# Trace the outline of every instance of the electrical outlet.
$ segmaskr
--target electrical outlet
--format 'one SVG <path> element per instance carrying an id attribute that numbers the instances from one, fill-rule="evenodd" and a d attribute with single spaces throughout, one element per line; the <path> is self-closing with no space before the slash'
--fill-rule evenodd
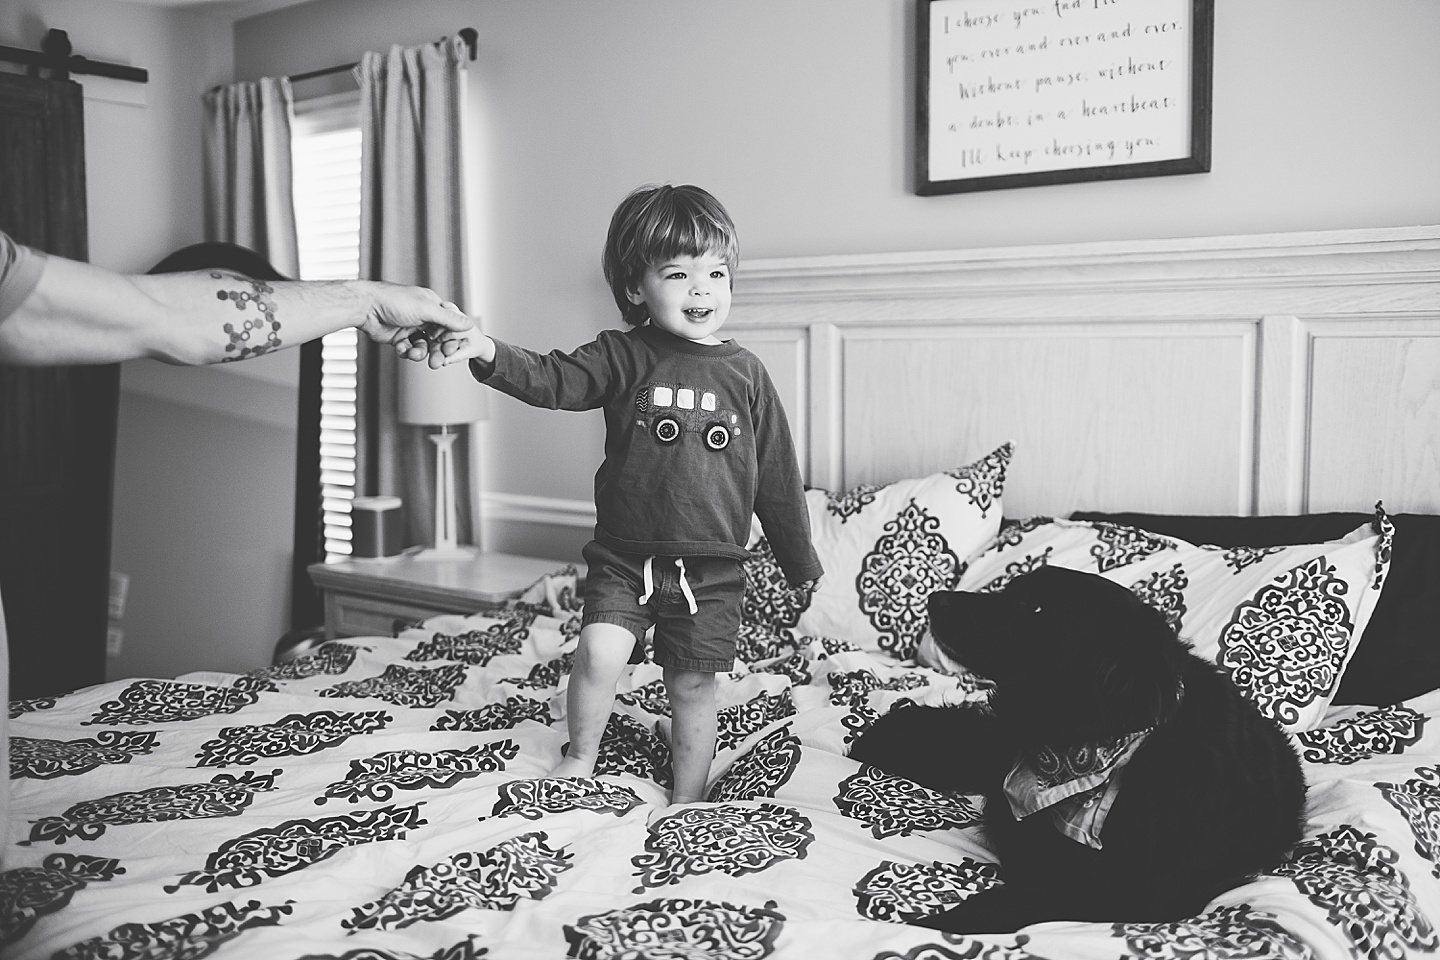
<path id="1" fill-rule="evenodd" d="M 122 620 L 124 615 L 130 581 L 128 574 L 112 571 L 110 575 L 110 586 L 108 606 L 110 620 Z"/>
<path id="2" fill-rule="evenodd" d="M 123 647 L 124 633 L 123 628 L 115 624 L 111 624 L 107 631 L 107 655 L 112 657 L 120 655 Z"/>

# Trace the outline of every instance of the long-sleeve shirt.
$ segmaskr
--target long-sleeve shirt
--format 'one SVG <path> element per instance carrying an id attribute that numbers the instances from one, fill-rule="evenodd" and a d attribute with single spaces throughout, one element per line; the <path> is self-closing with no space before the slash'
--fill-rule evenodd
<path id="1" fill-rule="evenodd" d="M 823 569 L 811 541 L 803 484 L 786 415 L 767 371 L 757 356 L 732 341 L 715 345 L 698 344 L 649 325 L 623 331 L 609 330 L 573 351 L 542 354 L 498 341 L 493 363 L 470 362 L 475 379 L 536 407 L 572 410 L 604 409 L 606 428 L 605 457 L 595 474 L 596 540 L 618 551 L 641 556 L 718 556 L 746 560 L 752 515 L 757 516 L 783 573 L 793 585 L 820 577 Z"/>

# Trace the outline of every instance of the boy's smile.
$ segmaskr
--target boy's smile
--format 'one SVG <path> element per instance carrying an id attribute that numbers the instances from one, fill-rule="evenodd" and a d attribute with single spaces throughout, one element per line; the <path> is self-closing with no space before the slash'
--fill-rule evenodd
<path id="1" fill-rule="evenodd" d="M 674 335 L 696 342 L 713 344 L 722 342 L 715 335 L 727 319 L 731 300 L 731 279 L 729 267 L 721 256 L 708 252 L 697 256 L 678 255 L 647 269 L 641 276 L 639 287 L 629 294 L 632 303 L 645 303 L 652 324 Z"/>

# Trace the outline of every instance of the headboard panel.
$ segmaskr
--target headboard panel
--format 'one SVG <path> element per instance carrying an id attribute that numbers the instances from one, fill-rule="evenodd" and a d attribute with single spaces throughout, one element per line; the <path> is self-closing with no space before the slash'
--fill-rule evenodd
<path id="1" fill-rule="evenodd" d="M 1440 512 L 1440 226 L 1390 229 L 904 254 L 760 260 L 743 262 L 728 329 L 765 359 L 790 410 L 811 483 L 834 490 L 921 474 L 967 462 L 1010 439 L 1018 446 L 1006 490 L 1007 515 L 1066 514 L 1076 509 L 1239 514 L 1362 510 L 1382 497 L 1391 512 Z"/>

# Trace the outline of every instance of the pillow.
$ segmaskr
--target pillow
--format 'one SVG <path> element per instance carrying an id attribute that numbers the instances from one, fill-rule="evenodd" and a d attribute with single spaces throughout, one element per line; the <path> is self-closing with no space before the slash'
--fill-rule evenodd
<path id="1" fill-rule="evenodd" d="M 742 609 L 744 621 L 790 636 L 827 636 L 842 639 L 865 651 L 887 653 L 903 660 L 912 657 L 927 620 L 926 605 L 932 591 L 955 588 L 968 556 L 991 541 L 999 529 L 1005 473 L 1014 450 L 1009 442 L 975 463 L 922 478 L 901 480 L 886 485 L 862 485 L 839 495 L 815 488 L 806 493 L 813 542 L 825 570 L 819 591 L 793 589 L 787 584 L 763 536 L 751 546 L 752 558 L 745 563 L 746 591 Z"/>
<path id="2" fill-rule="evenodd" d="M 1375 518 L 1340 539 L 1314 544 L 1262 547 L 1197 545 L 1130 526 L 1103 522 L 1034 518 L 1003 529 L 992 546 L 971 561 L 957 588 L 981 592 L 997 590 L 1022 573 L 1050 563 L 1094 573 L 1123 584 L 1160 611 L 1199 656 L 1217 664 L 1263 712 L 1290 733 L 1320 725 L 1379 598 L 1390 560 L 1393 525 L 1378 504 Z"/>
<path id="3" fill-rule="evenodd" d="M 1440 515 L 1391 514 L 1394 532 L 1391 562 L 1384 587 L 1359 645 L 1346 668 L 1332 704 L 1390 706 L 1440 688 L 1440 643 L 1436 642 L 1435 625 L 1440 622 Z M 1269 546 L 1313 542 L 1337 537 L 1367 519 L 1363 513 L 1339 513 L 1257 517 L 1076 513 L 1071 518 L 1121 523 L 1186 540 L 1228 546 Z"/>

